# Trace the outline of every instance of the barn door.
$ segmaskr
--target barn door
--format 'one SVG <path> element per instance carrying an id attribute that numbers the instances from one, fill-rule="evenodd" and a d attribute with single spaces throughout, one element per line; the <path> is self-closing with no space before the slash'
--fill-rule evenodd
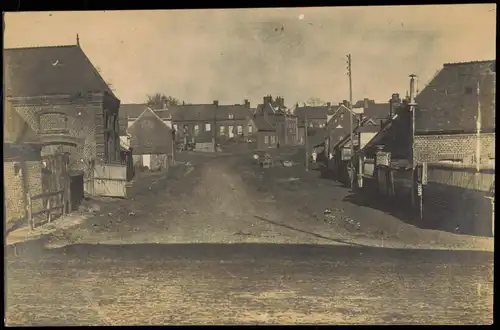
<path id="1" fill-rule="evenodd" d="M 94 177 L 93 176 L 94 186 L 94 195 L 100 196 L 115 197 L 127 197 L 127 165 L 123 164 L 96 164 L 93 171 Z"/>

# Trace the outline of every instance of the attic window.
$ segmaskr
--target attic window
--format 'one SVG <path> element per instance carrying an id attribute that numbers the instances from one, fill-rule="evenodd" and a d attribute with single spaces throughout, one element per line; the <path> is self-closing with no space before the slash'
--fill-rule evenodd
<path id="1" fill-rule="evenodd" d="M 465 87 L 464 92 L 466 94 L 472 94 L 473 92 L 473 88 L 471 87 Z"/>
<path id="2" fill-rule="evenodd" d="M 229 119 L 234 119 L 234 115 L 232 114 L 230 114 L 228 115 Z"/>

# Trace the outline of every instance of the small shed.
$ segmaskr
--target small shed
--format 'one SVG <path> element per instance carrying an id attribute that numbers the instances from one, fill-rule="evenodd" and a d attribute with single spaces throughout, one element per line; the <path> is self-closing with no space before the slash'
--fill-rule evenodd
<path id="1" fill-rule="evenodd" d="M 132 151 L 132 156 L 135 166 L 139 166 L 146 167 L 151 170 L 159 170 L 168 169 L 172 158 L 173 148 L 173 134 L 172 129 L 150 108 L 148 108 L 128 127 L 127 132 L 130 137 L 130 148 Z"/>

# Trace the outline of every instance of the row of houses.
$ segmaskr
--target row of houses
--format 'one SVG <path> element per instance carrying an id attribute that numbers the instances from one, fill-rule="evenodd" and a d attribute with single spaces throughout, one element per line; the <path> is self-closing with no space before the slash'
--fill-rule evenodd
<path id="1" fill-rule="evenodd" d="M 454 227 L 469 228 L 463 231 L 486 234 L 493 234 L 492 215 L 494 211 L 495 106 L 496 60 L 446 64 L 420 92 L 416 91 L 414 76 L 410 81 L 410 92 L 402 99 L 398 93 L 394 93 L 387 102 L 378 104 L 366 99 L 351 106 L 346 101 L 340 104 L 327 116 L 324 128 L 320 133 L 327 171 L 333 177 L 347 184 L 352 184 L 359 189 L 366 189 L 375 183 L 380 199 L 384 196 L 410 202 L 427 221 L 440 221 L 445 209 Z M 352 142 L 350 126 L 351 119 L 353 123 Z"/>
<path id="2" fill-rule="evenodd" d="M 264 149 L 295 145 L 303 143 L 304 139 L 301 133 L 297 116 L 291 114 L 285 105 L 282 97 L 273 98 L 269 95 L 263 98 L 263 103 L 252 109 L 248 100 L 244 100 L 243 104 L 223 105 L 216 101 L 210 104 L 185 104 L 154 109 L 144 104 L 123 104 L 120 109 L 120 139 L 123 148 L 131 148 L 132 153 L 144 148 L 147 140 L 161 139 L 163 147 L 175 145 L 174 140 L 183 143 L 193 142 L 198 150 L 215 151 L 216 145 L 227 146 L 234 142 L 240 145 L 248 144 L 251 149 Z M 163 125 L 157 124 L 158 129 L 148 129 L 154 125 L 145 123 L 146 118 L 150 121 L 154 121 Z M 139 126 L 146 128 L 139 133 Z M 146 163 L 150 158 L 149 154 L 146 158 Z M 141 138 L 137 139 L 138 134 L 142 134 Z"/>

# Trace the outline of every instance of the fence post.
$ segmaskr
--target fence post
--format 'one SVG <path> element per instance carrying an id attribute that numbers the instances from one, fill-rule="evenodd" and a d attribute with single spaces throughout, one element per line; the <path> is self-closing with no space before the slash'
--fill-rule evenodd
<path id="1" fill-rule="evenodd" d="M 31 195 L 29 191 L 27 194 L 27 206 L 26 204 L 27 212 L 27 216 L 29 225 L 31 230 L 34 230 L 34 223 L 32 213 L 32 204 Z"/>
<path id="2" fill-rule="evenodd" d="M 49 196 L 47 200 L 47 215 L 48 221 L 50 224 L 51 220 L 51 202 L 52 196 Z"/>
<path id="3" fill-rule="evenodd" d="M 64 189 L 62 193 L 61 194 L 62 211 L 62 216 L 64 217 L 66 214 L 66 201 L 67 189 L 65 186 Z"/>
<path id="4" fill-rule="evenodd" d="M 491 222 L 492 230 L 491 228 L 492 232 L 492 237 L 494 237 L 494 229 L 495 213 L 495 201 L 494 196 L 492 199 L 491 197 L 491 202 L 492 218 Z"/>

